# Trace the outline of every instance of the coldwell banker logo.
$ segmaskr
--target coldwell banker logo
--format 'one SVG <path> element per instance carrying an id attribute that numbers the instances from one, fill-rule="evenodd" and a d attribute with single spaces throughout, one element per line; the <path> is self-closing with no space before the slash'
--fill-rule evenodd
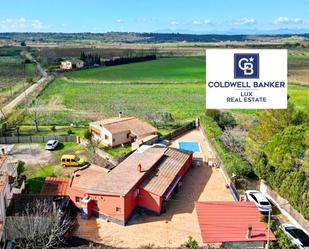
<path id="1" fill-rule="evenodd" d="M 255 53 L 235 53 L 234 56 L 234 78 L 237 79 L 246 79 L 246 78 L 250 79 L 259 78 L 259 54 Z"/>
<path id="2" fill-rule="evenodd" d="M 206 109 L 287 109 L 287 50 L 283 49 L 206 49 Z"/>

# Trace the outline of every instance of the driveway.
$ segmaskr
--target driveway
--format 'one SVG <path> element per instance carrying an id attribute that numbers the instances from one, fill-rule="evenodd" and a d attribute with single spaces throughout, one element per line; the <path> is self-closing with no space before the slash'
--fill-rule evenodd
<path id="1" fill-rule="evenodd" d="M 164 248 L 173 248 L 178 247 L 187 241 L 190 235 L 202 246 L 202 241 L 196 213 L 195 211 L 194 202 L 199 201 L 234 201 L 230 192 L 227 188 L 226 190 L 224 177 L 219 169 L 208 167 L 205 162 L 203 166 L 192 166 L 184 178 L 181 190 L 174 198 L 169 201 L 166 213 L 159 216 L 152 215 L 143 210 L 139 210 L 135 212 L 128 225 L 124 227 L 113 223 L 108 223 L 101 219 L 83 220 L 78 216 L 79 227 L 76 233 L 77 236 L 111 246 L 131 248 L 138 248 L 147 245 L 152 245 Z M 198 130 L 193 130 L 173 142 L 172 146 L 177 146 L 177 141 L 195 141 L 200 143 L 202 151 L 201 153 L 195 153 L 193 157 L 207 159 L 209 154 L 209 147 L 204 140 L 202 133 Z"/>
<path id="2" fill-rule="evenodd" d="M 52 158 L 52 153 L 41 148 L 39 144 L 15 144 L 8 153 L 8 161 L 16 161 L 20 160 L 25 162 L 28 165 L 36 165 L 47 164 Z"/>

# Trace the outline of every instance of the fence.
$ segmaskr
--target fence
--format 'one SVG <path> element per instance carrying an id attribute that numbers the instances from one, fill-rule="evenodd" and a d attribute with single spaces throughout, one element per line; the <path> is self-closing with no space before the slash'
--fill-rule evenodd
<path id="1" fill-rule="evenodd" d="M 196 128 L 196 121 L 193 121 L 191 122 L 187 125 L 179 128 L 164 136 L 160 137 L 161 140 L 167 139 L 168 140 L 172 140 L 178 137 L 184 133 L 188 131 L 192 130 Z"/>
<path id="2" fill-rule="evenodd" d="M 7 144 L 26 143 L 37 143 L 46 142 L 49 140 L 58 140 L 61 142 L 75 142 L 77 141 L 77 137 L 75 136 L 55 136 L 50 135 L 46 136 L 8 136 L 0 137 L 0 144 Z"/>
<path id="3" fill-rule="evenodd" d="M 309 221 L 305 219 L 302 215 L 291 206 L 288 201 L 283 198 L 263 182 L 261 182 L 260 185 L 260 191 L 273 202 L 286 217 L 294 223 L 298 224 L 304 228 L 305 230 L 309 231 Z"/>

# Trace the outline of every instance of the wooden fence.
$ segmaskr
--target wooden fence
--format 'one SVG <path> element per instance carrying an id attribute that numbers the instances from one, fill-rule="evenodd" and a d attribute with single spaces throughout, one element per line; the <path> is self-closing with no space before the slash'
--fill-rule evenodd
<path id="1" fill-rule="evenodd" d="M 61 142 L 75 142 L 77 141 L 77 137 L 75 136 L 57 136 L 49 135 L 47 136 L 6 136 L 0 137 L 0 144 L 7 144 L 26 143 L 39 143 L 43 142 L 44 143 L 50 140 L 58 140 Z"/>

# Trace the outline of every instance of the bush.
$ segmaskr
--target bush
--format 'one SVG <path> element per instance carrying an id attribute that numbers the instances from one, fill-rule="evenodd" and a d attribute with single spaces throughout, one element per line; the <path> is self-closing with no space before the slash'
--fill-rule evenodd
<path id="1" fill-rule="evenodd" d="M 18 164 L 17 167 L 17 174 L 20 175 L 24 172 L 25 172 L 26 168 L 25 170 L 25 162 L 20 160 L 16 163 Z"/>
<path id="2" fill-rule="evenodd" d="M 84 138 L 89 139 L 91 139 L 91 134 L 90 130 L 86 130 L 84 133 Z"/>
<path id="3" fill-rule="evenodd" d="M 74 133 L 70 128 L 67 132 L 69 136 L 70 135 L 74 134 Z"/>
<path id="4" fill-rule="evenodd" d="M 217 123 L 209 116 L 205 115 L 205 116 L 201 118 L 201 124 L 204 129 L 206 134 L 208 138 L 215 148 L 219 155 L 227 171 L 230 176 L 234 173 L 238 176 L 251 176 L 254 174 L 251 165 L 245 160 L 237 153 L 233 152 L 227 150 L 223 144 L 220 139 L 223 133 Z"/>
<path id="5" fill-rule="evenodd" d="M 198 246 L 198 242 L 195 240 L 190 236 L 188 240 L 185 244 L 185 247 L 191 249 L 195 249 L 199 248 Z"/>
<path id="6" fill-rule="evenodd" d="M 223 133 L 220 139 L 226 148 L 230 151 L 237 153 L 243 157 L 245 159 L 244 146 L 246 142 L 246 137 L 245 132 L 242 131 L 238 129 L 235 129 L 227 128 Z"/>
<path id="7" fill-rule="evenodd" d="M 51 126 L 50 130 L 53 132 L 56 132 L 56 126 Z"/>
<path id="8" fill-rule="evenodd" d="M 229 127 L 232 128 L 236 126 L 236 124 L 237 124 L 235 119 L 231 113 L 226 111 L 222 112 L 218 110 L 207 110 L 206 114 L 214 120 L 219 126 L 222 130 L 223 130 Z"/>

